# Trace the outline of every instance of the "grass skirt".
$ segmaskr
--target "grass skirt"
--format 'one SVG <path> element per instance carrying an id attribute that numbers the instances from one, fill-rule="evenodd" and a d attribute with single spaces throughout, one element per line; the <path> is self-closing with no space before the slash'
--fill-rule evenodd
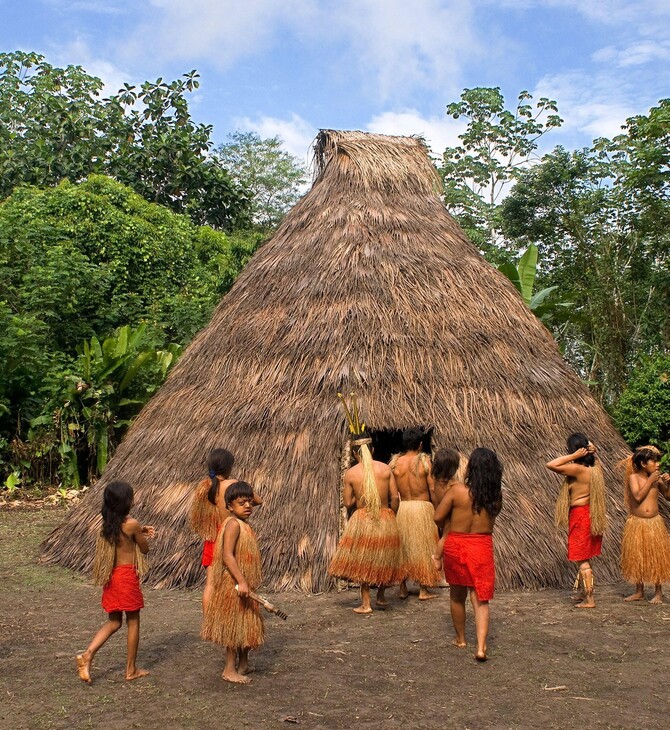
<path id="1" fill-rule="evenodd" d="M 396 520 L 400 538 L 400 564 L 405 577 L 424 586 L 435 586 L 440 582 L 441 576 L 434 566 L 431 557 L 435 552 L 438 541 L 438 531 L 434 521 L 434 507 L 430 502 L 417 500 L 400 501 Z"/>
<path id="2" fill-rule="evenodd" d="M 400 564 L 400 539 L 393 510 L 387 508 L 381 509 L 378 520 L 370 517 L 365 508 L 359 508 L 353 513 L 346 526 L 328 570 L 330 575 L 354 582 L 378 585 L 387 585 L 400 582 L 403 576 Z"/>
<path id="3" fill-rule="evenodd" d="M 264 642 L 264 628 L 259 605 L 250 598 L 241 598 L 235 589 L 236 582 L 223 563 L 222 548 L 224 529 L 220 530 L 214 553 L 214 560 L 210 569 L 214 571 L 214 588 L 203 623 L 201 634 L 202 638 L 235 650 L 257 648 Z M 246 523 L 240 521 L 240 534 L 235 551 L 235 558 L 251 590 L 255 591 L 260 583 L 260 555 L 254 533 Z"/>
<path id="4" fill-rule="evenodd" d="M 670 581 L 670 536 L 661 515 L 650 518 L 642 518 L 629 515 L 624 528 L 622 543 L 621 568 L 624 578 L 631 583 L 648 583 L 659 584 Z"/>

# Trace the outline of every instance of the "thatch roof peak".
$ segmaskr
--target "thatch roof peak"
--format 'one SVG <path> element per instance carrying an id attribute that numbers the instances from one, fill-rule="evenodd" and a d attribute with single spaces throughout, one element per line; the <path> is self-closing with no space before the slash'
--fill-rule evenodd
<path id="1" fill-rule="evenodd" d="M 433 445 L 457 447 L 464 455 L 480 444 L 496 449 L 505 467 L 504 506 L 496 532 L 500 585 L 536 587 L 560 584 L 574 577 L 565 558 L 565 536 L 553 526 L 553 502 L 559 485 L 543 464 L 563 451 L 568 433 L 583 430 L 599 448 L 608 475 L 608 500 L 613 536 L 600 563 L 600 579 L 618 577 L 617 543 L 624 518 L 614 465 L 628 450 L 602 409 L 562 359 L 551 335 L 527 308 L 510 282 L 481 256 L 446 211 L 433 185 L 434 171 L 421 140 L 325 130 L 316 142 L 319 175 L 310 192 L 290 211 L 272 239 L 258 250 L 204 328 L 189 346 L 161 389 L 143 410 L 100 480 L 45 543 L 46 558 L 80 569 L 89 569 L 102 488 L 112 479 L 126 479 L 135 487 L 138 517 L 160 528 L 150 580 L 154 585 L 189 585 L 202 578 L 198 556 L 201 542 L 186 529 L 186 515 L 195 484 L 205 475 L 205 460 L 210 449 L 223 446 L 236 453 L 235 475 L 252 483 L 266 501 L 254 519 L 264 559 L 265 582 L 272 587 L 322 590 L 332 585 L 325 571 L 338 539 L 341 469 L 348 465 L 347 426 L 336 393 L 357 391 L 368 426 L 379 434 L 415 424 L 434 427 Z"/>
<path id="2" fill-rule="evenodd" d="M 346 179 L 346 185 L 372 190 L 377 189 L 391 191 L 406 188 L 435 194 L 440 188 L 441 182 L 438 174 L 428 157 L 426 144 L 421 137 L 402 137 L 354 131 L 321 130 L 315 141 L 314 150 L 316 175 L 317 181 L 329 165 L 336 165 L 338 177 Z M 329 171 L 333 176 L 336 171 Z"/>

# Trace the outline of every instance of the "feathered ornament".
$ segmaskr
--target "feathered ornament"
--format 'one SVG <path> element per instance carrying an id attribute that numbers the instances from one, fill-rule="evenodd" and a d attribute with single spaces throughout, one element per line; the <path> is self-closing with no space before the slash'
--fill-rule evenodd
<path id="1" fill-rule="evenodd" d="M 347 404 L 343 395 L 338 392 L 338 397 L 342 403 L 352 439 L 352 445 L 358 449 L 363 470 L 363 492 L 360 506 L 365 507 L 369 515 L 374 519 L 379 519 L 381 507 L 381 501 L 374 476 L 374 470 L 371 453 L 369 447 L 372 441 L 365 430 L 365 422 L 361 422 L 356 395 L 352 391 L 350 395 L 351 401 L 351 409 Z"/>

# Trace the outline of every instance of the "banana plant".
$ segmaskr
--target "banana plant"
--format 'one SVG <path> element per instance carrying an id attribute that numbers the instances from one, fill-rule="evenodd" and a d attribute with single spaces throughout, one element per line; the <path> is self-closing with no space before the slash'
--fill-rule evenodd
<path id="1" fill-rule="evenodd" d="M 564 321 L 568 316 L 571 306 L 571 302 L 558 302 L 551 300 L 551 295 L 559 288 L 555 286 L 546 287 L 537 292 L 533 293 L 537 272 L 538 248 L 532 243 L 520 258 L 516 266 L 510 263 L 501 264 L 498 268 L 512 283 L 519 292 L 525 303 L 538 318 L 546 324 L 556 320 Z"/>
<path id="2" fill-rule="evenodd" d="M 81 483 L 81 459 L 85 459 L 86 471 L 89 479 L 102 474 L 112 453 L 123 432 L 131 423 L 147 400 L 164 379 L 183 349 L 178 345 L 172 344 L 164 351 L 142 346 L 147 329 L 143 324 L 133 330 L 128 326 L 122 327 L 101 343 L 95 336 L 84 342 L 73 372 L 66 377 L 66 386 L 52 418 L 42 416 L 32 421 L 31 427 L 35 429 L 51 425 L 56 433 L 55 441 L 60 459 L 60 472 L 64 485 L 78 488 Z"/>

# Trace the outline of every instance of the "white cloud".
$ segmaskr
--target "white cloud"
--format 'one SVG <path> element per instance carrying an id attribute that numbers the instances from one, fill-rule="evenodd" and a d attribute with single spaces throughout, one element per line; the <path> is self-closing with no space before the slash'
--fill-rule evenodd
<path id="1" fill-rule="evenodd" d="M 64 65 L 74 64 L 82 66 L 88 74 L 100 78 L 104 84 L 100 96 L 105 97 L 116 93 L 122 87 L 125 82 L 132 83 L 130 74 L 125 71 L 111 61 L 97 56 L 90 47 L 87 42 L 81 39 L 75 39 L 66 46 L 58 49 L 53 56 L 54 63 Z"/>
<path id="2" fill-rule="evenodd" d="M 408 92 L 418 88 L 438 89 L 450 94 L 460 88 L 461 71 L 467 60 L 483 52 L 481 45 L 473 30 L 473 13 L 471 0 L 384 0 L 343 0 L 339 5 L 339 12 L 334 15 L 333 29 L 348 41 L 358 69 L 371 80 L 375 90 L 382 99 L 407 97 Z"/>
<path id="3" fill-rule="evenodd" d="M 304 48 L 316 52 L 323 48 L 339 54 L 340 61 L 335 72 L 349 73 L 353 83 L 366 85 L 370 92 L 383 98 L 406 98 L 418 88 L 439 89 L 451 94 L 461 88 L 461 71 L 468 58 L 485 53 L 474 32 L 473 0 L 340 0 L 336 4 L 325 0 L 250 0 L 246 2 L 231 0 L 149 0 L 154 10 L 150 22 L 139 27 L 129 42 L 130 51 L 137 56 L 149 54 L 162 60 L 203 59 L 219 68 L 226 68 L 243 58 L 289 46 Z"/>
<path id="4" fill-rule="evenodd" d="M 312 155 L 312 145 L 319 130 L 294 112 L 289 119 L 283 119 L 266 116 L 262 116 L 257 119 L 252 119 L 248 117 L 240 117 L 233 120 L 234 127 L 242 131 L 254 131 L 262 138 L 279 137 L 282 141 L 282 145 L 285 150 L 308 165 Z"/>
<path id="5" fill-rule="evenodd" d="M 670 57 L 670 41 L 660 42 L 649 40 L 631 44 L 624 48 L 620 49 L 610 46 L 601 49 L 594 53 L 592 57 L 594 61 L 612 65 L 619 68 L 641 65 L 656 61 L 667 61 Z"/>
<path id="6" fill-rule="evenodd" d="M 559 112 L 565 121 L 561 128 L 552 132 L 547 141 L 553 145 L 558 143 L 559 137 L 569 137 L 574 134 L 587 135 L 592 139 L 598 137 L 611 137 L 621 133 L 621 127 L 629 116 L 640 112 L 629 99 L 630 90 L 624 82 L 615 76 L 605 75 L 596 76 L 580 72 L 574 72 L 543 77 L 533 92 L 534 97 L 546 96 L 557 101 Z"/>
<path id="7" fill-rule="evenodd" d="M 248 0 L 244 2 L 232 0 L 150 0 L 150 4 L 156 8 L 149 25 L 141 26 L 132 41 L 137 51 L 149 49 L 164 58 L 206 58 L 213 64 L 223 68 L 243 57 L 257 54 L 259 50 L 274 46 L 281 41 L 282 33 L 291 27 L 299 26 L 310 13 L 314 0 Z"/>
<path id="8" fill-rule="evenodd" d="M 454 146 L 460 143 L 458 136 L 466 126 L 465 122 L 445 117 L 430 116 L 426 117 L 416 110 L 410 109 L 398 112 L 388 111 L 373 117 L 366 127 L 367 131 L 383 134 L 409 136 L 418 135 L 423 137 L 434 155 L 440 157 L 448 146 Z"/>

